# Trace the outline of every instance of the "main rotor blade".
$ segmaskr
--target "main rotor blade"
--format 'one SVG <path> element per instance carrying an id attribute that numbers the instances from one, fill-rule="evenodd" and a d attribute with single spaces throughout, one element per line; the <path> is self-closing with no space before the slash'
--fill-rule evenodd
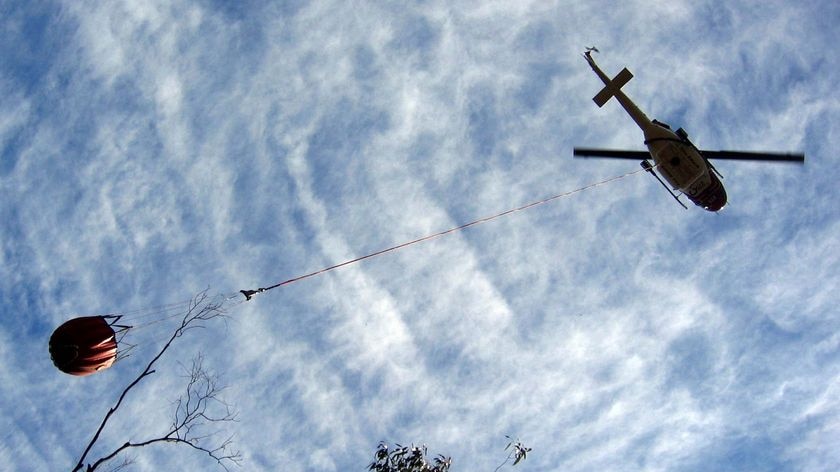
<path id="1" fill-rule="evenodd" d="M 641 160 L 650 159 L 651 157 L 650 153 L 646 151 L 635 151 L 617 150 L 590 148 L 574 148 L 573 152 L 574 156 L 579 157 L 588 158 L 592 157 L 597 158 L 611 158 L 626 159 Z"/>
<path id="2" fill-rule="evenodd" d="M 701 150 L 701 153 L 707 158 L 713 160 L 748 160 L 778 162 L 787 162 L 804 163 L 805 157 L 803 153 L 780 153 L 758 152 L 732 151 L 715 151 Z M 574 148 L 573 152 L 575 157 L 590 158 L 610 158 L 640 160 L 648 159 L 651 157 L 648 151 L 636 151 L 590 148 Z"/>
<path id="3" fill-rule="evenodd" d="M 789 162 L 804 163 L 805 157 L 803 153 L 778 153 L 756 152 L 730 151 L 713 151 L 701 150 L 701 153 L 707 158 L 713 160 L 751 160 L 762 161 Z"/>

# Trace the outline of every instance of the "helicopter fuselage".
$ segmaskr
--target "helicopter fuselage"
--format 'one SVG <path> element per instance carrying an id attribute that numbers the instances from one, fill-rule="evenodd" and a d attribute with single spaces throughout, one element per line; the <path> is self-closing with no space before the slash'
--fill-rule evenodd
<path id="1" fill-rule="evenodd" d="M 716 212 L 726 204 L 727 198 L 724 187 L 710 164 L 690 141 L 686 133 L 680 128 L 675 132 L 666 124 L 655 120 L 651 120 L 622 92 L 621 87 L 633 77 L 629 70 L 624 69 L 611 80 L 597 65 L 588 51 L 584 56 L 592 68 L 606 86 L 592 99 L 600 107 L 614 96 L 643 132 L 644 140 L 654 164 L 652 168 L 645 167 L 652 172 L 654 168 L 660 172 L 673 190 L 679 191 L 697 205 L 709 211 Z"/>
<path id="2" fill-rule="evenodd" d="M 671 186 L 673 190 L 678 190 L 698 206 L 713 212 L 720 210 L 727 203 L 727 196 L 724 188 L 720 180 L 706 159 L 701 155 L 699 150 L 689 141 L 686 133 L 681 128 L 674 132 L 665 124 L 654 120 L 644 129 L 645 143 L 658 171 Z"/>

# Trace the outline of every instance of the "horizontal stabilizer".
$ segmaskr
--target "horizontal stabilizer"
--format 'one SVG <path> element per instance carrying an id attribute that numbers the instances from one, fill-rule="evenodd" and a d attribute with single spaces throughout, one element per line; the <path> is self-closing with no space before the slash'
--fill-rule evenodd
<path id="1" fill-rule="evenodd" d="M 631 72 L 626 68 L 624 68 L 593 98 L 598 107 L 601 107 L 623 87 L 633 76 Z M 606 81 L 606 75 L 602 78 Z"/>

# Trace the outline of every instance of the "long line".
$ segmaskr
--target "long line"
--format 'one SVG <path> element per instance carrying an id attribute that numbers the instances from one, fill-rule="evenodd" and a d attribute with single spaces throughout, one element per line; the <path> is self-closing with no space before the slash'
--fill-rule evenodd
<path id="1" fill-rule="evenodd" d="M 255 290 L 242 290 L 240 291 L 249 301 L 253 295 L 309 278 L 333 270 L 409 246 L 433 239 L 502 217 L 510 214 L 548 203 L 552 201 L 624 178 L 645 171 L 640 169 L 594 183 L 569 191 L 555 195 L 489 216 L 483 217 L 462 225 L 393 246 L 309 273 L 282 281 L 273 285 Z"/>

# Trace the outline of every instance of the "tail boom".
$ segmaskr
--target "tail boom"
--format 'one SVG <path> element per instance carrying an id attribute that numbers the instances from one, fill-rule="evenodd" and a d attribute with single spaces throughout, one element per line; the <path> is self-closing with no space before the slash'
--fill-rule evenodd
<path id="1" fill-rule="evenodd" d="M 600 69 L 591 56 L 591 51 L 587 51 L 584 56 L 590 66 L 606 86 L 592 99 L 601 108 L 610 98 L 615 97 L 618 101 L 640 128 L 644 131 L 652 125 L 651 120 L 620 90 L 633 76 L 631 72 L 625 68 L 615 76 L 612 80 Z"/>

